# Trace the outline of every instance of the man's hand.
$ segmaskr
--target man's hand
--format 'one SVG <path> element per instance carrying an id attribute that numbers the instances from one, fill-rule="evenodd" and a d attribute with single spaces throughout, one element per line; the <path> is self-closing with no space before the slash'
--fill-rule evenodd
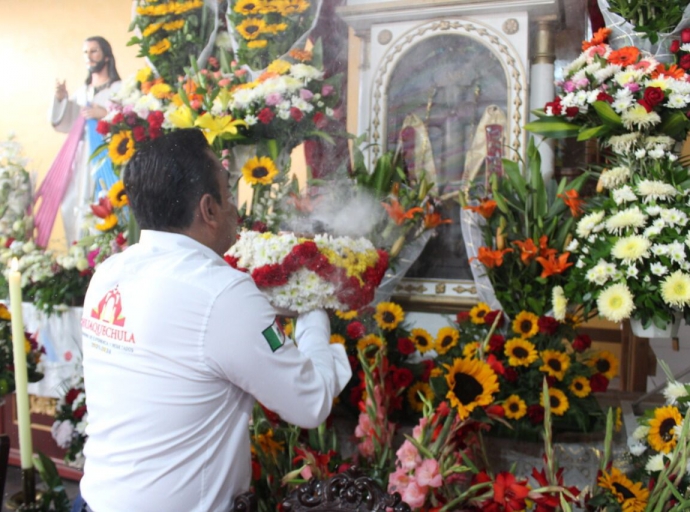
<path id="1" fill-rule="evenodd" d="M 107 114 L 107 110 L 101 106 L 95 105 L 84 107 L 81 111 L 82 116 L 87 119 L 102 119 Z"/>
<path id="2" fill-rule="evenodd" d="M 61 83 L 59 80 L 56 80 L 55 98 L 57 101 L 61 101 L 66 98 L 67 98 L 68 95 L 66 87 L 66 82 L 64 79 Z"/>

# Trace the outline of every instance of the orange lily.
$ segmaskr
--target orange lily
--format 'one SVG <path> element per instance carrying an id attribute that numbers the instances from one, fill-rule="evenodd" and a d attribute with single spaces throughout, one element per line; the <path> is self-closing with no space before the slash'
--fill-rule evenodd
<path id="1" fill-rule="evenodd" d="M 583 213 L 583 210 L 581 206 L 584 200 L 580 199 L 579 195 L 577 191 L 573 189 L 568 190 L 563 194 L 558 194 L 558 197 L 563 199 L 563 201 L 570 209 L 572 216 L 576 217 Z"/>
<path id="2" fill-rule="evenodd" d="M 405 220 L 412 219 L 416 213 L 422 213 L 424 210 L 420 207 L 415 207 L 405 211 L 404 209 L 396 198 L 391 199 L 391 204 L 382 203 L 382 205 L 390 217 L 394 220 L 397 225 L 402 225 Z"/>
<path id="3" fill-rule="evenodd" d="M 551 254 L 548 258 L 538 257 L 535 259 L 544 267 L 540 277 L 545 278 L 555 274 L 560 274 L 574 263 L 566 261 L 571 253 L 568 252 L 563 253 L 557 258 L 555 254 Z"/>
<path id="4" fill-rule="evenodd" d="M 524 241 L 513 241 L 512 244 L 517 245 L 520 251 L 520 257 L 523 264 L 528 265 L 533 259 L 539 255 L 539 250 L 532 239 L 530 237 Z"/>
<path id="5" fill-rule="evenodd" d="M 542 235 L 539 240 L 539 248 L 540 246 L 539 256 L 543 258 L 549 258 L 557 253 L 557 250 L 552 248 L 548 247 L 548 239 L 547 235 Z"/>
<path id="6" fill-rule="evenodd" d="M 442 219 L 439 212 L 432 211 L 430 206 L 427 202 L 426 208 L 426 212 L 424 220 L 424 225 L 425 229 L 431 229 L 436 227 L 439 225 L 452 223 L 452 219 Z"/>
<path id="7" fill-rule="evenodd" d="M 477 206 L 466 206 L 463 208 L 473 211 L 488 219 L 493 215 L 493 213 L 497 206 L 497 204 L 495 200 L 486 199 Z"/>
<path id="8" fill-rule="evenodd" d="M 509 252 L 513 252 L 513 249 L 508 248 L 503 250 L 493 250 L 487 247 L 480 247 L 478 251 L 478 256 L 475 258 L 471 258 L 470 262 L 475 259 L 479 260 L 482 264 L 488 268 L 492 268 L 499 267 L 503 264 L 503 258 L 505 254 Z"/>
<path id="9" fill-rule="evenodd" d="M 94 215 L 100 218 L 104 219 L 113 213 L 113 208 L 110 199 L 107 197 L 100 197 L 98 204 L 91 204 L 90 207 Z"/>
<path id="10" fill-rule="evenodd" d="M 592 47 L 605 43 L 612 30 L 604 27 L 599 29 L 593 36 L 589 41 L 582 41 L 582 52 Z"/>

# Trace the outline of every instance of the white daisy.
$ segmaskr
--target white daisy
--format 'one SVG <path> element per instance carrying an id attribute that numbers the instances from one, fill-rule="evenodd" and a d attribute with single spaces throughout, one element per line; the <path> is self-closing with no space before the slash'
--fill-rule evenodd
<path id="1" fill-rule="evenodd" d="M 651 273 L 655 275 L 660 277 L 668 273 L 668 268 L 662 264 L 657 262 L 658 263 L 653 263 L 650 265 L 650 269 Z"/>

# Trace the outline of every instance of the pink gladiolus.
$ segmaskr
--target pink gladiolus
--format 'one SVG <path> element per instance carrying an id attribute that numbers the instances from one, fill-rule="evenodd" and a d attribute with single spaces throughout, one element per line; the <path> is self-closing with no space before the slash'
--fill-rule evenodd
<path id="1" fill-rule="evenodd" d="M 299 474 L 306 480 L 308 480 L 313 476 L 311 466 L 307 463 L 302 469 Z"/>
<path id="2" fill-rule="evenodd" d="M 424 487 L 420 487 L 415 481 L 411 481 L 403 493 L 401 493 L 403 501 L 409 505 L 413 509 L 421 508 L 424 504 L 426 500 L 426 496 L 428 488 Z"/>
<path id="3" fill-rule="evenodd" d="M 419 486 L 441 487 L 443 480 L 439 470 L 438 462 L 434 459 L 425 459 L 417 469 L 415 473 L 416 480 Z"/>
<path id="4" fill-rule="evenodd" d="M 231 82 L 232 81 L 228 78 L 224 78 L 220 80 L 219 79 L 218 84 L 219 86 L 224 87 L 230 84 Z"/>
<path id="5" fill-rule="evenodd" d="M 408 471 L 417 467 L 421 462 L 421 458 L 417 449 L 409 440 L 405 440 L 396 453 L 398 460 L 398 462 L 404 470 Z"/>
<path id="6" fill-rule="evenodd" d="M 389 493 L 398 492 L 402 494 L 411 481 L 411 477 L 404 469 L 399 467 L 394 472 L 389 475 L 388 491 Z"/>
<path id="7" fill-rule="evenodd" d="M 367 437 L 357 446 L 360 454 L 367 458 L 373 457 L 375 452 L 374 445 L 372 437 Z"/>
<path id="8" fill-rule="evenodd" d="M 428 418 L 422 417 L 424 418 L 421 418 L 418 425 L 413 428 L 412 437 L 418 441 L 421 441 L 423 432 L 423 430 L 426 426 L 428 422 Z"/>

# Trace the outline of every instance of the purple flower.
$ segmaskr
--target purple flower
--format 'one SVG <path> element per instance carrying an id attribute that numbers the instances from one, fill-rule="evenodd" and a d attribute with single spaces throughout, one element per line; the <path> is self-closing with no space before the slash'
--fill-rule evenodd
<path id="1" fill-rule="evenodd" d="M 640 88 L 639 84 L 638 84 L 634 82 L 629 82 L 623 86 L 627 88 L 632 92 L 637 92 Z"/>
<path id="2" fill-rule="evenodd" d="M 87 259 L 89 266 L 89 267 L 94 268 L 96 264 L 96 259 L 100 252 L 100 248 L 90 251 L 87 255 Z"/>
<path id="3" fill-rule="evenodd" d="M 322 96 L 328 96 L 333 93 L 334 89 L 333 85 L 327 84 L 323 84 L 321 92 Z"/>
<path id="4" fill-rule="evenodd" d="M 266 97 L 266 105 L 271 106 L 275 106 L 279 104 L 283 101 L 282 95 L 278 92 L 274 92 L 269 94 Z"/>
<path id="5" fill-rule="evenodd" d="M 310 90 L 306 89 L 301 89 L 300 92 L 300 98 L 305 101 L 308 101 L 312 99 L 313 95 L 313 94 Z"/>

